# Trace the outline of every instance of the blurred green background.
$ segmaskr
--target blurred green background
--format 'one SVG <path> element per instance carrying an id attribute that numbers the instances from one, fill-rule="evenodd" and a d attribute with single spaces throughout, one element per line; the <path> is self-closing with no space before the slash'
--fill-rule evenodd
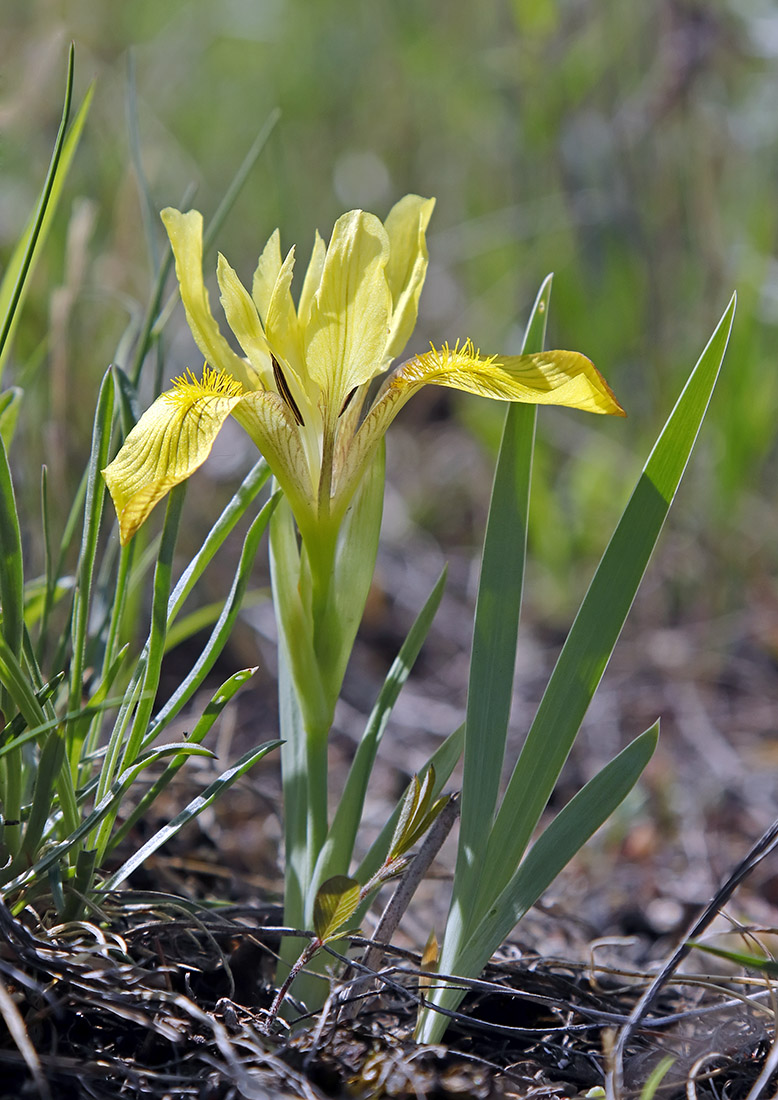
<path id="1" fill-rule="evenodd" d="M 720 611 L 743 601 L 743 585 L 763 586 L 771 573 L 778 536 L 774 515 L 778 266 L 775 253 L 778 165 L 778 13 L 766 0 L 659 0 L 643 5 L 585 0 L 298 0 L 4 0 L 0 16 L 0 260 L 9 255 L 41 187 L 59 117 L 68 41 L 75 41 L 77 102 L 95 79 L 95 102 L 15 345 L 8 376 L 30 390 L 15 446 L 24 455 L 31 497 L 37 490 L 41 460 L 54 466 L 64 500 L 81 475 L 99 380 L 109 362 L 127 363 L 126 326 L 145 309 L 152 273 L 130 145 L 127 110 L 129 58 L 135 70 L 135 109 L 143 169 L 156 208 L 179 203 L 190 184 L 207 222 L 269 113 L 280 107 L 279 121 L 217 244 L 246 280 L 275 225 L 305 259 L 316 227 L 326 236 L 340 211 L 359 205 L 384 216 L 395 199 L 412 190 L 439 199 L 430 233 L 431 266 L 412 350 L 434 340 L 470 337 L 485 351 L 515 351 L 537 287 L 547 271 L 555 271 L 549 344 L 582 350 L 596 362 L 629 412 L 626 423 L 548 411 L 542 413 L 533 518 L 534 556 L 544 564 L 539 590 L 552 610 L 571 606 L 579 568 L 587 574 L 624 503 L 630 484 L 733 289 L 740 295 L 735 331 L 709 424 L 673 523 L 687 549 L 674 564 L 682 599 Z M 493 406 L 436 393 L 406 418 L 405 429 L 455 415 L 488 447 L 495 447 L 501 417 Z M 417 518 L 434 529 L 441 509 L 416 501 Z M 476 541 L 479 531 L 447 523 L 447 538 Z M 170 374 L 190 364 L 173 359 Z"/>

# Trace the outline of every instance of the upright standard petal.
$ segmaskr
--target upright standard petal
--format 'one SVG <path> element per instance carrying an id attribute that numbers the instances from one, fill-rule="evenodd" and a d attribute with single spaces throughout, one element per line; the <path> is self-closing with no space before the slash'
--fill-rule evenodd
<path id="1" fill-rule="evenodd" d="M 426 275 L 428 263 L 426 232 L 435 204 L 435 199 L 424 199 L 415 195 L 407 195 L 392 208 L 384 224 L 390 243 L 390 255 L 386 273 L 393 304 L 393 310 L 386 352 L 386 365 L 401 354 L 416 325 L 419 299 Z"/>
<path id="2" fill-rule="evenodd" d="M 179 284 L 181 297 L 191 332 L 203 356 L 212 367 L 242 380 L 247 378 L 246 364 L 232 349 L 221 333 L 210 309 L 208 292 L 204 284 L 202 266 L 202 234 L 203 222 L 202 215 L 196 211 L 182 213 L 172 208 L 167 208 L 160 213 L 174 252 L 176 274 Z M 249 385 L 254 381 L 248 378 Z"/>
<path id="3" fill-rule="evenodd" d="M 382 368 L 391 313 L 391 296 L 385 274 L 389 253 L 388 237 L 379 219 L 362 211 L 352 211 L 337 220 L 329 244 L 319 286 L 313 300 L 305 337 L 306 360 L 309 373 L 320 389 L 332 421 L 336 419 L 344 401 L 351 390 L 375 376 Z"/>
<path id="4" fill-rule="evenodd" d="M 219 254 L 217 268 L 217 277 L 221 294 L 220 300 L 228 323 L 253 368 L 256 372 L 258 386 L 263 389 L 270 389 L 273 384 L 273 376 L 271 352 L 253 299 L 241 282 L 236 273 L 223 256 Z"/>
<path id="5" fill-rule="evenodd" d="M 291 291 L 295 260 L 295 249 L 291 248 L 279 271 L 269 304 L 266 325 L 267 337 L 277 358 L 282 359 L 291 372 L 298 387 L 305 393 L 306 372 L 303 345 L 296 311 Z M 300 397 L 299 392 L 294 395 L 299 403 Z"/>
<path id="6" fill-rule="evenodd" d="M 243 399 L 243 390 L 240 384 L 227 376 L 206 367 L 201 381 L 190 374 L 177 380 L 174 388 L 160 396 L 144 414 L 128 435 L 118 455 L 102 472 L 114 504 L 120 527 L 120 539 L 123 545 L 131 539 L 155 506 L 174 486 L 187 479 L 207 458 L 224 420 Z"/>
<path id="7" fill-rule="evenodd" d="M 281 266 L 280 233 L 277 228 L 269 239 L 259 259 L 252 283 L 252 295 L 263 324 L 266 320 L 271 297 Z"/>
<path id="8" fill-rule="evenodd" d="M 302 331 L 306 327 L 310 318 L 311 308 L 314 296 L 320 284 L 326 256 L 326 246 L 317 229 L 315 233 L 314 243 L 299 299 L 298 310 L 298 318 Z"/>

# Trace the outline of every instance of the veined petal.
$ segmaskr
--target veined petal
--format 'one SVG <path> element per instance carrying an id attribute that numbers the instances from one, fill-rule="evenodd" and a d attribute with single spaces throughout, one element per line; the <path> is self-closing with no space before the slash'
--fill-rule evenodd
<path id="1" fill-rule="evenodd" d="M 624 411 L 615 398 L 610 388 L 589 359 L 577 352 L 549 351 L 528 355 L 483 357 L 468 340 L 463 346 L 435 348 L 406 362 L 388 382 L 392 388 L 415 390 L 426 384 L 435 384 L 454 388 L 492 399 L 540 404 L 551 404 L 577 408 L 588 412 L 625 416 Z"/>
<path id="2" fill-rule="evenodd" d="M 210 308 L 208 292 L 204 284 L 202 269 L 202 215 L 196 211 L 182 213 L 172 208 L 167 208 L 160 213 L 174 252 L 176 274 L 179 282 L 181 296 L 190 329 L 200 351 L 211 366 L 239 379 L 245 378 L 247 374 L 245 362 L 235 353 L 220 332 Z"/>
<path id="3" fill-rule="evenodd" d="M 307 393 L 305 364 L 303 345 L 295 307 L 291 293 L 291 284 L 294 272 L 295 252 L 294 246 L 289 252 L 280 269 L 270 299 L 266 321 L 266 330 L 268 341 L 277 358 L 282 359 L 291 372 L 303 393 Z M 301 394 L 294 392 L 295 399 L 299 402 Z"/>
<path id="4" fill-rule="evenodd" d="M 326 246 L 317 229 L 315 233 L 314 243 L 299 299 L 298 310 L 298 317 L 300 326 L 303 331 L 309 320 L 313 298 L 320 284 L 326 256 Z"/>
<path id="5" fill-rule="evenodd" d="M 312 473 L 307 460 L 300 432 L 292 414 L 285 402 L 274 392 L 247 394 L 234 411 L 234 417 L 252 439 L 269 464 L 276 479 L 286 495 L 301 531 L 306 534 L 311 531 L 316 511 L 316 496 Z"/>
<path id="6" fill-rule="evenodd" d="M 221 293 L 221 302 L 229 325 L 258 376 L 258 381 L 263 389 L 272 388 L 273 376 L 270 349 L 253 299 L 241 282 L 237 274 L 223 256 L 219 254 L 217 268 L 217 277 Z"/>
<path id="7" fill-rule="evenodd" d="M 280 233 L 277 228 L 269 239 L 261 255 L 253 278 L 252 295 L 261 319 L 264 325 L 266 320 L 271 297 L 281 266 Z"/>
<path id="8" fill-rule="evenodd" d="M 626 416 L 607 384 L 589 359 L 579 353 L 563 351 L 552 351 L 513 357 L 483 357 L 468 340 L 463 346 L 435 348 L 408 361 L 387 379 L 358 430 L 352 444 L 345 456 L 337 487 L 338 496 L 346 502 L 350 499 L 363 469 L 392 421 L 409 398 L 425 384 L 443 385 L 497 400 L 568 406 L 591 412 Z"/>
<path id="9" fill-rule="evenodd" d="M 319 386 L 332 416 L 336 417 L 347 394 L 355 387 L 369 380 L 382 370 L 391 308 L 391 297 L 385 274 L 389 253 L 388 237 L 378 217 L 360 211 L 352 211 L 336 221 L 327 251 L 320 284 L 313 300 L 305 337 L 306 362 L 309 374 Z"/>
<path id="10" fill-rule="evenodd" d="M 206 367 L 201 381 L 191 375 L 177 379 L 174 388 L 160 396 L 144 414 L 128 435 L 115 459 L 102 471 L 119 519 L 121 543 L 126 544 L 146 519 L 156 504 L 176 485 L 188 478 L 207 458 L 224 420 L 243 399 L 243 387 L 229 376 Z"/>
<path id="11" fill-rule="evenodd" d="M 401 354 L 416 324 L 419 299 L 428 267 L 428 254 L 426 242 L 426 230 L 435 205 L 435 199 L 424 199 L 415 195 L 407 195 L 392 208 L 384 224 L 390 243 L 390 256 L 386 271 L 388 284 L 392 295 L 393 309 L 386 352 L 386 364 Z"/>

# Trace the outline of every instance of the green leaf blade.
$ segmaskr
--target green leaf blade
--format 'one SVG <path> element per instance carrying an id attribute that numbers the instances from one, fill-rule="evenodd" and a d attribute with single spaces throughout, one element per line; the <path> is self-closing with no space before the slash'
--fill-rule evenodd
<path id="1" fill-rule="evenodd" d="M 595 690 L 605 670 L 651 556 L 692 451 L 719 374 L 733 321 L 735 304 L 734 296 L 690 377 L 645 466 L 633 494 L 605 552 L 557 662 L 508 787 L 487 848 L 481 894 L 487 906 L 500 893 L 518 865 L 560 773 Z"/>
<path id="2" fill-rule="evenodd" d="M 334 937 L 357 910 L 360 899 L 360 887 L 357 881 L 347 876 L 337 875 L 325 881 L 316 893 L 313 909 L 314 930 L 318 939 L 324 942 Z"/>
<path id="3" fill-rule="evenodd" d="M 541 836 L 492 906 L 486 910 L 464 944 L 456 961 L 455 974 L 469 977 L 478 974 L 496 949 L 572 858 L 624 799 L 637 781 L 654 752 L 658 740 L 659 722 L 638 737 L 587 783 L 557 815 Z M 423 1017 L 420 1034 L 423 1042 L 437 1042 L 445 1030 L 449 1019 L 443 1015 L 427 1011 Z M 436 1005 L 454 1011 L 463 998 L 464 989 L 442 985 L 434 989 L 431 999 Z"/>

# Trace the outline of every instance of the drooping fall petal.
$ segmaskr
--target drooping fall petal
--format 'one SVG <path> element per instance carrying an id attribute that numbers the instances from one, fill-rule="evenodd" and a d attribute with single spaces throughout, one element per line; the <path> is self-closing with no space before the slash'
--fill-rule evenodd
<path id="1" fill-rule="evenodd" d="M 411 393 L 425 384 L 442 385 L 492 399 L 564 406 L 600 414 L 625 415 L 609 387 L 591 361 L 580 353 L 565 351 L 550 351 L 518 356 L 482 356 L 468 340 L 462 347 L 445 345 L 439 350 L 432 347 L 428 352 L 410 359 L 390 379 L 388 387 Z"/>
<path id="2" fill-rule="evenodd" d="M 388 426 L 410 397 L 425 385 L 432 384 L 445 386 L 496 400 L 566 406 L 590 412 L 623 416 L 624 412 L 606 382 L 588 358 L 576 352 L 551 351 L 519 356 L 482 356 L 468 340 L 463 346 L 435 348 L 406 362 L 388 378 L 360 427 L 343 463 L 338 489 L 346 496 Z"/>
<path id="3" fill-rule="evenodd" d="M 129 433 L 117 457 L 102 471 L 117 513 L 122 544 L 126 544 L 146 519 L 154 507 L 174 486 L 187 479 L 207 458 L 224 421 L 242 399 L 243 389 L 239 383 L 206 367 L 202 382 L 191 375 L 177 380 L 175 387 L 158 398 Z"/>

